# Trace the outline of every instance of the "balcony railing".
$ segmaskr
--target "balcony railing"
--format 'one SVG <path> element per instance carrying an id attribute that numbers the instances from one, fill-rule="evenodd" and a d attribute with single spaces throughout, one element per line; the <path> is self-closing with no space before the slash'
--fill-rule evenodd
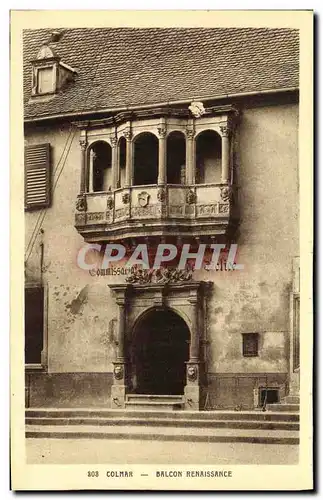
<path id="1" fill-rule="evenodd" d="M 77 211 L 75 217 L 75 226 L 86 241 L 111 240 L 111 241 L 142 236 L 201 236 L 225 234 L 234 213 L 234 205 L 231 187 L 227 184 L 213 184 L 184 185 L 170 184 L 162 186 L 154 185 L 147 185 L 124 187 L 113 191 L 86 193 L 79 197 L 77 204 Z"/>

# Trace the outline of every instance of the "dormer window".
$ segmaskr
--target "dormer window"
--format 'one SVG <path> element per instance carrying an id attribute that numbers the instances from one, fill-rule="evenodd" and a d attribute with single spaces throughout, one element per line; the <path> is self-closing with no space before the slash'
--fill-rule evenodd
<path id="1" fill-rule="evenodd" d="M 32 96 L 39 96 L 55 94 L 58 91 L 68 82 L 74 80 L 76 72 L 73 68 L 62 62 L 60 58 L 48 45 L 44 45 L 39 51 L 36 59 L 32 61 Z"/>

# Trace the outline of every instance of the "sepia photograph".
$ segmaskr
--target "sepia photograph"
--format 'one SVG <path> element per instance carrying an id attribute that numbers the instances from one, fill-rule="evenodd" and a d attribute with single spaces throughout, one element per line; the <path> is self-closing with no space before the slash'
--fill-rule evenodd
<path id="1" fill-rule="evenodd" d="M 228 12 L 225 24 L 218 12 L 206 22 L 191 22 L 190 12 L 177 13 L 180 23 L 169 10 L 167 23 L 135 22 L 135 12 L 125 12 L 112 23 L 109 14 L 91 11 L 97 21 L 86 20 L 87 12 L 69 23 L 68 13 L 48 12 L 16 12 L 17 82 L 22 101 L 16 115 L 24 131 L 12 147 L 20 151 L 16 165 L 21 201 L 16 205 L 23 242 L 16 247 L 22 266 L 19 285 L 21 322 L 11 333 L 11 344 L 17 364 L 19 400 L 12 398 L 13 421 L 19 414 L 19 438 L 14 437 L 12 445 L 23 449 L 25 480 L 16 478 L 17 489 L 239 489 L 242 475 L 249 475 L 249 489 L 260 488 L 254 466 L 289 466 L 297 490 L 298 479 L 303 489 L 311 486 L 311 358 L 312 326 L 305 278 L 311 281 L 310 261 L 312 220 L 304 201 L 308 247 L 301 245 L 301 199 L 311 205 L 311 135 L 301 158 L 303 118 L 311 119 L 312 67 L 307 72 L 308 80 L 301 80 L 301 31 L 306 27 L 311 48 L 312 11 L 284 12 L 274 19 L 264 10 L 257 24 L 250 13 Z M 61 466 L 66 478 L 82 464 L 82 479 L 55 485 L 53 476 L 46 487 L 39 476 Z M 264 489 L 284 488 L 284 481 L 268 477 Z M 39 488 L 28 484 L 28 468 L 38 471 Z M 307 91 L 308 110 L 300 111 L 300 101 Z M 310 173 L 309 180 L 301 183 L 303 167 Z M 303 334 L 308 336 L 307 352 L 302 350 Z M 307 447 L 307 459 L 302 459 L 301 442 Z M 235 466 L 242 466 L 246 472 L 235 473 Z M 308 417 L 300 419 L 302 407 Z M 302 315 L 304 290 L 307 294 Z"/>

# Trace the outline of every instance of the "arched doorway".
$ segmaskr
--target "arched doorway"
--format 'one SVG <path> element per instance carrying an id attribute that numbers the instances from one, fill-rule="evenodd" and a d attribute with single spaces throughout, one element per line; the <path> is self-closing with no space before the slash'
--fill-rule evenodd
<path id="1" fill-rule="evenodd" d="M 164 308 L 152 310 L 142 316 L 135 326 L 133 333 L 131 358 L 132 370 L 132 380 L 133 392 L 140 394 L 157 394 L 170 395 L 183 394 L 186 381 L 186 367 L 185 363 L 189 358 L 189 345 L 190 333 L 187 325 L 183 319 L 173 311 L 169 309 Z"/>

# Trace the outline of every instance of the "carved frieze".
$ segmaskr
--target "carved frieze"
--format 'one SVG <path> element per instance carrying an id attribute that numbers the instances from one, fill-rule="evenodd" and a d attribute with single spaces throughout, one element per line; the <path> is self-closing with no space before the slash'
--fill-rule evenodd
<path id="1" fill-rule="evenodd" d="M 170 215 L 185 215 L 185 205 L 170 205 L 169 209 Z"/>
<path id="2" fill-rule="evenodd" d="M 125 217 L 129 215 L 129 212 L 128 208 L 120 208 L 115 210 L 115 219 L 119 219 Z"/>
<path id="3" fill-rule="evenodd" d="M 105 213 L 103 212 L 92 212 L 87 214 L 87 222 L 96 222 L 101 221 L 105 219 Z"/>
<path id="4" fill-rule="evenodd" d="M 197 215 L 200 216 L 210 216 L 215 215 L 218 213 L 218 209 L 217 204 L 200 204 L 198 205 L 197 206 Z"/>
<path id="5" fill-rule="evenodd" d="M 148 205 L 150 206 L 132 207 L 131 214 L 134 217 L 156 217 L 157 215 L 157 209 L 156 205 Z"/>
<path id="6" fill-rule="evenodd" d="M 131 283 L 143 284 L 152 283 L 164 284 L 173 283 L 183 282 L 188 281 L 192 279 L 192 271 L 186 269 L 182 270 L 175 268 L 170 268 L 148 269 L 150 270 L 137 268 L 131 275 L 126 278 L 126 282 Z"/>
<path id="7" fill-rule="evenodd" d="M 230 207 L 231 206 L 227 203 L 220 203 L 219 206 L 219 213 L 229 213 Z"/>

